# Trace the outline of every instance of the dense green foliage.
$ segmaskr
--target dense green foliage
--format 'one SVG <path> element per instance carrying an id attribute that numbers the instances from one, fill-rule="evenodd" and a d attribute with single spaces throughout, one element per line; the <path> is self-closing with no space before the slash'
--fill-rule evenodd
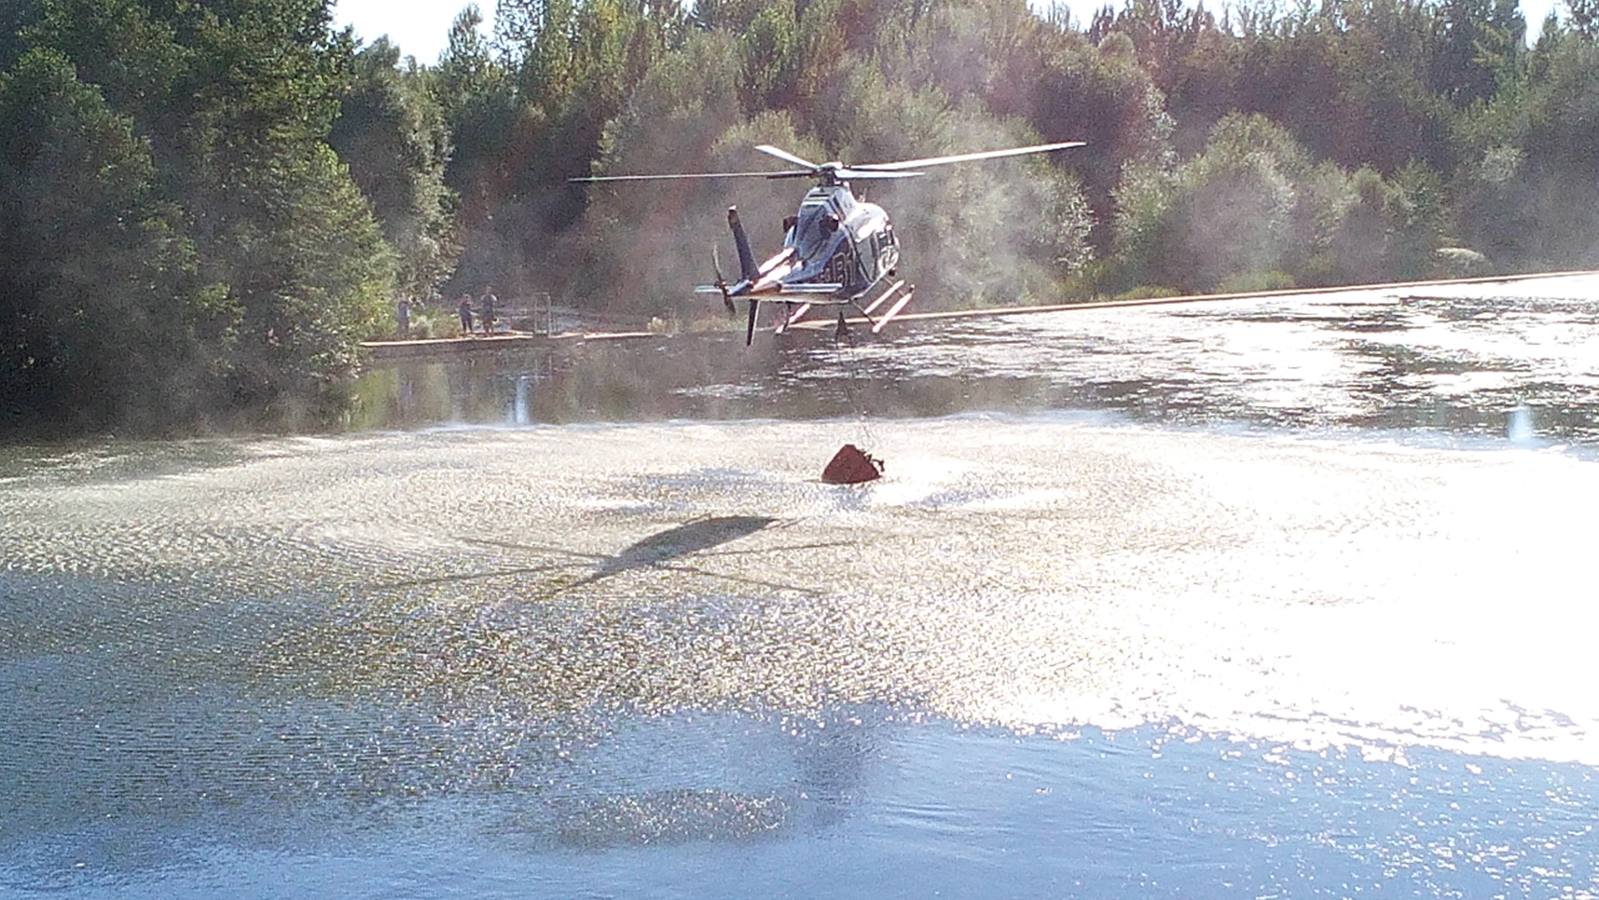
<path id="1" fill-rule="evenodd" d="M 396 58 L 380 46 L 358 55 L 350 38 L 332 32 L 323 0 L 237 0 L 153 3 L 136 0 L 38 0 L 10 13 L 20 22 L 0 47 L 11 58 L 0 81 L 0 120 L 3 124 L 0 238 L 0 396 L 5 420 L 65 428 L 177 425 L 236 411 L 282 418 L 319 417 L 341 401 L 360 338 L 388 329 L 395 289 L 426 290 L 449 274 L 448 217 L 452 204 L 442 182 L 448 140 L 419 76 L 377 71 Z M 336 136 L 355 152 L 345 161 L 329 142 Z"/>
<path id="2" fill-rule="evenodd" d="M 400 70 L 400 51 L 381 38 L 355 56 L 353 76 L 346 86 L 328 141 L 349 167 L 351 176 L 371 206 L 386 240 L 397 256 L 396 291 L 403 296 L 422 299 L 436 296 L 439 284 L 451 274 L 458 251 L 454 235 L 454 195 L 443 183 L 445 168 L 450 155 L 450 140 L 442 112 L 416 69 Z"/>
<path id="3" fill-rule="evenodd" d="M 178 399 L 217 377 L 216 360 L 233 347 L 238 315 L 221 290 L 200 280 L 193 243 L 183 236 L 176 211 L 158 197 L 150 145 L 134 136 L 130 121 L 111 112 L 98 92 L 78 81 L 66 59 L 46 51 L 31 51 L 0 79 L 0 121 L 15 124 L 0 147 L 0 268 L 8 297 L 0 308 L 0 388 L 11 407 L 55 410 L 67 426 L 92 425 L 112 415 L 124 397 L 148 394 L 151 413 L 181 412 Z"/>
<path id="4" fill-rule="evenodd" d="M 894 215 L 920 304 L 942 307 L 1134 293 L 1258 288 L 1599 265 L 1599 3 L 1574 0 L 1532 46 L 1512 0 L 1342 0 L 1226 7 L 1222 14 L 1170 0 L 1127 0 L 1084 23 L 1032 11 L 1023 0 L 699 0 L 498 0 L 493 35 L 474 6 L 460 13 L 437 65 L 420 66 L 382 39 L 367 46 L 329 26 L 328 0 L 16 0 L 0 5 L 0 401 L 6 418 L 82 427 L 200 419 L 220 409 L 312 415 L 337 407 L 361 337 L 387 331 L 396 299 L 428 300 L 494 284 L 504 299 L 542 290 L 594 312 L 645 317 L 699 312 L 685 288 L 709 275 L 709 245 L 726 240 L 721 210 L 737 202 L 762 253 L 797 200 L 792 182 L 572 186 L 575 174 L 770 168 L 750 146 L 772 142 L 813 158 L 874 161 L 1048 140 L 1085 139 L 1089 147 L 1044 158 L 976 165 L 870 190 Z"/>

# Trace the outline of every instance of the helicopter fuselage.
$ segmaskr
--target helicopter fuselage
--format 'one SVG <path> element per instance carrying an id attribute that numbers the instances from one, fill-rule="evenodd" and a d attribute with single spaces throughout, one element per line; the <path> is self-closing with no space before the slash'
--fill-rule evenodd
<path id="1" fill-rule="evenodd" d="M 844 328 L 844 306 L 853 306 L 870 321 L 870 311 L 906 286 L 899 280 L 864 305 L 862 299 L 895 273 L 900 254 L 890 218 L 881 207 L 856 198 L 847 184 L 831 178 L 807 192 L 796 215 L 785 218 L 783 249 L 758 265 L 735 206 L 728 209 L 728 221 L 739 257 L 740 279 L 728 285 L 717 262 L 717 283 L 696 287 L 696 293 L 718 293 L 731 314 L 738 299 L 748 301 L 747 343 L 752 340 L 762 302 L 782 302 L 785 309 L 779 332 L 815 306 L 839 307 L 839 328 Z M 905 306 L 914 290 L 911 286 L 873 326 L 876 331 Z"/>
<path id="2" fill-rule="evenodd" d="M 856 198 L 847 183 L 814 186 L 803 198 L 797 214 L 785 223 L 784 249 L 793 252 L 797 266 L 780 280 L 783 286 L 820 283 L 840 285 L 838 296 L 848 298 L 859 297 L 896 269 L 899 261 L 899 249 L 891 221 L 883 207 Z"/>

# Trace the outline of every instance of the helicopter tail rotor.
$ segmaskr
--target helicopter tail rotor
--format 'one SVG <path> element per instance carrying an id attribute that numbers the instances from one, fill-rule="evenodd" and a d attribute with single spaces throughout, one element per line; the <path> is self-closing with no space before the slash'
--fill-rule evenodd
<path id="1" fill-rule="evenodd" d="M 715 276 L 714 288 L 720 292 L 725 308 L 730 316 L 736 314 L 736 308 L 731 299 L 726 281 L 720 265 L 719 252 L 714 242 L 711 248 L 713 265 Z"/>
<path id="2" fill-rule="evenodd" d="M 722 272 L 718 249 L 712 244 L 712 257 L 716 278 L 713 286 L 697 288 L 697 293 L 712 290 L 719 292 L 729 316 L 736 315 L 736 307 L 731 295 L 731 291 Z M 758 316 L 759 301 L 752 297 L 748 301 L 748 316 L 746 332 L 746 346 L 752 344 Z M 730 209 L 729 216 L 735 228 L 735 236 L 743 238 L 742 229 L 738 227 L 736 213 Z M 747 240 L 740 241 L 741 249 L 747 249 Z M 749 284 L 747 279 L 740 284 Z"/>

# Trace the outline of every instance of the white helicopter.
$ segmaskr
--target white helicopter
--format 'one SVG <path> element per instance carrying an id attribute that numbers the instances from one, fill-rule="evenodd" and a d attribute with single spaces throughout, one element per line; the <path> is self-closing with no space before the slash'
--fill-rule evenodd
<path id="1" fill-rule="evenodd" d="M 891 220 L 883 207 L 857 198 L 849 185 L 853 181 L 902 179 L 923 176 L 922 168 L 1056 151 L 1082 146 L 1085 142 L 1073 141 L 892 162 L 848 165 L 836 161 L 816 164 L 775 146 L 759 145 L 755 149 L 797 168 L 772 172 L 726 172 L 597 176 L 569 179 L 574 182 L 603 182 L 734 178 L 815 179 L 816 183 L 805 195 L 796 214 L 785 219 L 783 249 L 758 265 L 735 207 L 728 208 L 728 220 L 739 256 L 740 278 L 730 285 L 722 276 L 719 261 L 715 261 L 716 282 L 694 288 L 696 293 L 720 295 L 731 313 L 737 300 L 748 301 L 747 345 L 752 341 L 762 301 L 784 303 L 783 317 L 776 326 L 778 333 L 797 322 L 814 307 L 836 307 L 840 331 L 845 327 L 845 307 L 853 307 L 879 332 L 909 304 L 915 289 L 897 276 L 899 245 Z"/>

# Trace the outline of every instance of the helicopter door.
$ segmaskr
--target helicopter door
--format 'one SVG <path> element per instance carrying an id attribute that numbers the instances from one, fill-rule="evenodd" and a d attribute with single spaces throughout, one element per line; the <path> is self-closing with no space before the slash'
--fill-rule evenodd
<path id="1" fill-rule="evenodd" d="M 851 284 L 856 280 L 853 276 L 855 268 L 853 244 L 848 240 L 840 242 L 837 250 L 828 262 L 822 274 L 823 281 L 847 285 Z"/>

